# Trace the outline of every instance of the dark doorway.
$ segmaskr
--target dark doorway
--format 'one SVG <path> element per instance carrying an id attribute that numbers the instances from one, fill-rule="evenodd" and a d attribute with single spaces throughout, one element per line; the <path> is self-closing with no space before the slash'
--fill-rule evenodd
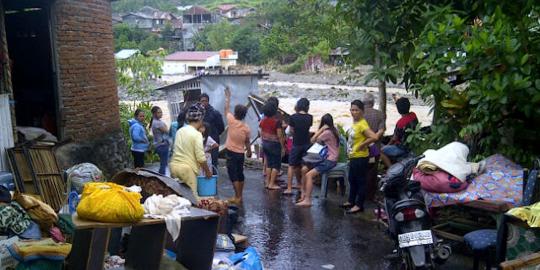
<path id="1" fill-rule="evenodd" d="M 51 36 L 49 18 L 49 1 L 27 0 L 17 1 L 3 0 L 6 31 L 11 70 L 11 77 L 15 102 L 16 125 L 21 126 L 30 126 L 43 128 L 58 136 L 57 123 L 57 98 L 54 80 Z"/>

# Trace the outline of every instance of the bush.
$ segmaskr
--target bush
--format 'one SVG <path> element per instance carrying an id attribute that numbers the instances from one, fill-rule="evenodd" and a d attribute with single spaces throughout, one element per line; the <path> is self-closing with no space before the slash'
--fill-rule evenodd
<path id="1" fill-rule="evenodd" d="M 281 71 L 285 73 L 296 73 L 302 71 L 306 60 L 306 56 L 302 56 L 300 57 L 299 57 L 292 63 L 288 65 L 282 66 Z"/>

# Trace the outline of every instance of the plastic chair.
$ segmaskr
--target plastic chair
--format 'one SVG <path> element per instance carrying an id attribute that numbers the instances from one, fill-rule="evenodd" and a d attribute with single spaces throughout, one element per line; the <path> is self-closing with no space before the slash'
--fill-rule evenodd
<path id="1" fill-rule="evenodd" d="M 474 262 L 473 269 L 477 270 L 479 266 L 479 261 L 483 254 L 485 255 L 486 261 L 486 269 L 491 269 L 491 264 L 490 251 L 496 248 L 497 243 L 498 231 L 494 229 L 485 229 L 481 230 L 477 230 L 466 234 L 464 237 L 465 244 L 474 252 Z M 524 206 L 531 204 L 535 188 L 540 166 L 540 163 L 537 159 L 534 169 L 530 171 L 525 188 L 521 205 Z"/>
<path id="2" fill-rule="evenodd" d="M 339 162 L 336 166 L 328 172 L 321 175 L 321 191 L 320 198 L 326 198 L 328 194 L 328 178 L 334 178 L 343 177 L 346 190 L 348 188 L 349 178 L 349 162 Z M 347 140 L 344 136 L 339 136 L 340 154 L 341 155 L 344 153 L 341 151 L 346 151 L 347 148 Z M 345 152 L 344 160 L 347 158 Z M 347 192 L 347 190 L 344 191 Z"/>
<path id="3" fill-rule="evenodd" d="M 344 179 L 345 184 L 347 187 L 348 180 L 348 176 L 349 164 L 347 163 L 338 163 L 335 167 L 328 172 L 324 174 L 321 175 L 321 184 L 320 197 L 323 198 L 327 198 L 328 180 L 330 178 L 334 178 L 343 177 Z"/>

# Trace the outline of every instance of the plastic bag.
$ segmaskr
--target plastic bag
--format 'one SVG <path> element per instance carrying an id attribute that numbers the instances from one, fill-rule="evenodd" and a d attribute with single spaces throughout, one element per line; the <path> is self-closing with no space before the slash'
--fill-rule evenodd
<path id="1" fill-rule="evenodd" d="M 255 248 L 251 247 L 249 247 L 243 252 L 234 254 L 229 257 L 230 260 L 236 265 L 238 269 L 247 270 L 263 270 L 263 267 L 259 256 Z"/>
<path id="2" fill-rule="evenodd" d="M 71 185 L 79 194 L 82 192 L 84 184 L 91 182 L 99 182 L 103 181 L 103 173 L 98 167 L 93 164 L 89 163 L 82 163 L 69 168 L 66 172 L 68 181 Z"/>
<path id="3" fill-rule="evenodd" d="M 103 183 L 87 183 L 84 187 L 82 196 L 77 208 L 77 213 L 80 217 L 85 219 L 103 222 L 136 222 L 142 219 L 144 214 L 144 209 L 140 202 L 142 197 L 140 193 L 127 191 L 125 187 L 123 186 L 108 182 Z"/>

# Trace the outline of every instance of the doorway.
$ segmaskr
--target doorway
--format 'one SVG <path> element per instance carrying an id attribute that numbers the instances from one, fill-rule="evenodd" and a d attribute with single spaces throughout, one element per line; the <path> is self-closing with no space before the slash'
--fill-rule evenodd
<path id="1" fill-rule="evenodd" d="M 16 126 L 22 126 L 41 127 L 58 137 L 58 103 L 54 70 L 50 25 L 50 4 L 45 0 L 26 0 L 18 1 L 2 0 L 4 11 L 6 35 L 10 62 L 11 78 L 15 103 Z"/>

